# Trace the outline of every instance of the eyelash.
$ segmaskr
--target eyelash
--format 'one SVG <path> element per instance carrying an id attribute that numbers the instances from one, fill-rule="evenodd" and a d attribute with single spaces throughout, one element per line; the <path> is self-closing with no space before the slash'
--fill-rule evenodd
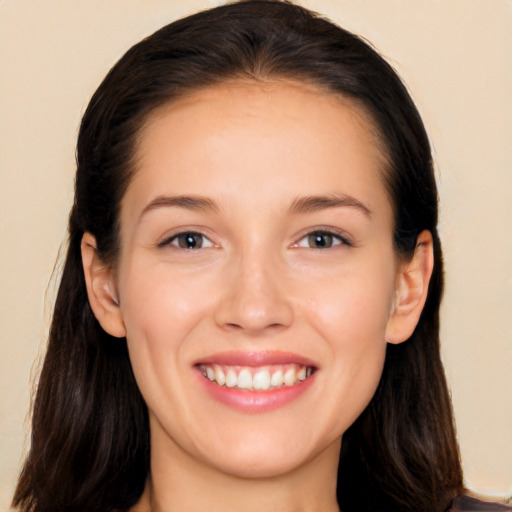
<path id="1" fill-rule="evenodd" d="M 331 249 L 338 246 L 347 246 L 352 247 L 353 245 L 347 238 L 340 235 L 329 230 L 323 229 L 317 229 L 308 233 L 292 246 L 294 247 L 309 248 L 320 250 Z M 165 239 L 157 244 L 159 248 L 171 245 L 178 249 L 192 251 L 216 246 L 208 237 L 201 233 L 196 231 L 183 231 Z M 191 247 L 188 243 L 198 239 L 202 242 L 199 247 Z M 316 247 L 311 245 L 311 243 L 317 243 Z M 307 245 L 301 244 L 305 240 Z M 324 242 L 320 241 L 324 238 Z M 182 246 L 180 242 L 184 242 Z M 323 242 L 324 246 L 321 245 Z"/>
<path id="2" fill-rule="evenodd" d="M 304 236 L 297 242 L 294 245 L 294 247 L 306 248 L 310 248 L 318 250 L 322 250 L 331 249 L 338 246 L 347 246 L 352 247 L 353 245 L 350 240 L 345 237 L 326 229 L 317 229 L 308 233 Z M 322 247 L 313 247 L 309 244 L 314 241 L 315 237 L 318 243 L 320 238 L 330 238 L 331 245 L 326 246 Z M 307 245 L 300 244 L 305 240 Z"/>
<path id="3" fill-rule="evenodd" d="M 158 243 L 158 247 L 160 248 L 171 245 L 178 249 L 186 250 L 191 251 L 211 247 L 215 247 L 215 244 L 207 237 L 203 234 L 199 232 L 195 231 L 185 231 L 173 235 L 165 239 Z M 180 239 L 185 242 L 190 241 L 198 236 L 202 242 L 200 247 L 193 247 L 180 245 Z M 206 240 L 208 245 L 204 245 Z"/>

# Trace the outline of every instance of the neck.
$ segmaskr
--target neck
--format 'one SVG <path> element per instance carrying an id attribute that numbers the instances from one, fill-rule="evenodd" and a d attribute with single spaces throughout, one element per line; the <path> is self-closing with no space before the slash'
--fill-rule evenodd
<path id="1" fill-rule="evenodd" d="M 306 511 L 339 512 L 336 497 L 337 471 L 340 443 L 337 442 L 299 467 L 284 474 L 256 478 L 242 477 L 226 473 L 188 455 L 173 444 L 172 449 L 165 448 L 152 434 L 151 467 L 151 476 L 141 501 L 131 512 L 197 512 L 207 510 L 227 512 L 273 512 L 295 512 Z"/>

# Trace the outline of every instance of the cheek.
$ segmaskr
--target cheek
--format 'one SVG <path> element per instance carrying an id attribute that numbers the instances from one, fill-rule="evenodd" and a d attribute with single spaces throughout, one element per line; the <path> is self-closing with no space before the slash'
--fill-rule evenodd
<path id="1" fill-rule="evenodd" d="M 393 298 L 395 293 L 394 282 L 394 273 L 392 268 L 383 269 L 377 268 L 373 271 L 364 268 L 360 271 L 356 269 L 351 269 L 341 275 L 325 280 L 324 285 L 312 290 L 309 299 L 308 311 L 316 317 L 315 324 L 325 332 L 325 336 L 341 349 L 345 345 L 365 345 L 370 342 L 383 342 L 386 325 L 392 309 Z"/>
<path id="2" fill-rule="evenodd" d="M 205 317 L 210 306 L 208 302 L 209 296 L 204 293 L 205 283 L 187 276 L 181 276 L 162 265 L 157 265 L 135 272 L 125 272 L 125 277 L 120 287 L 121 309 L 126 329 L 126 334 L 130 357 L 136 378 L 143 395 L 147 396 L 146 390 L 150 390 L 150 394 L 163 392 L 166 387 L 164 383 L 179 376 L 183 365 L 183 359 L 186 355 L 187 334 L 193 330 Z"/>
<path id="3" fill-rule="evenodd" d="M 178 338 L 181 332 L 188 330 L 204 316 L 204 312 L 208 309 L 208 295 L 204 293 L 210 285 L 203 279 L 199 279 L 186 273 L 179 273 L 165 264 L 156 264 L 142 270 L 127 272 L 120 291 L 122 303 L 122 310 L 128 335 L 142 335 L 156 344 L 161 338 L 165 338 L 167 343 L 172 344 L 172 340 Z"/>
<path id="4" fill-rule="evenodd" d="M 311 305 L 308 309 L 314 317 L 311 323 L 326 342 L 328 367 L 324 373 L 327 387 L 331 390 L 325 404 L 326 409 L 335 411 L 332 427 L 333 431 L 343 432 L 353 423 L 373 397 L 381 376 L 386 352 L 385 329 L 390 314 L 394 292 L 394 272 L 366 272 L 360 275 L 354 271 L 333 282 L 320 293 L 315 293 L 311 298 Z"/>
<path id="5" fill-rule="evenodd" d="M 371 283 L 366 286 L 360 279 L 355 287 L 348 286 L 321 301 L 316 302 L 314 310 L 317 318 L 315 323 L 328 343 L 333 360 L 343 367 L 343 371 L 352 374 L 363 368 L 371 368 L 378 372 L 381 368 L 386 345 L 384 335 L 391 305 L 389 297 Z"/>

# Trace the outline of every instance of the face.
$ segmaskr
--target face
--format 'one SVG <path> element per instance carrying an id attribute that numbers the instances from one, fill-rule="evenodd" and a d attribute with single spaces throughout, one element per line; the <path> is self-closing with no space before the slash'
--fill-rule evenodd
<path id="1" fill-rule="evenodd" d="M 303 466 L 326 453 L 338 453 L 342 435 L 370 401 L 381 376 L 386 346 L 386 333 L 394 305 L 398 267 L 392 246 L 392 210 L 382 179 L 383 158 L 370 123 L 355 104 L 305 85 L 280 81 L 265 84 L 230 83 L 193 94 L 157 111 L 142 128 L 135 174 L 121 205 L 121 252 L 114 279 L 134 373 L 150 412 L 152 452 L 164 453 L 236 475 L 261 477 L 281 474 Z"/>

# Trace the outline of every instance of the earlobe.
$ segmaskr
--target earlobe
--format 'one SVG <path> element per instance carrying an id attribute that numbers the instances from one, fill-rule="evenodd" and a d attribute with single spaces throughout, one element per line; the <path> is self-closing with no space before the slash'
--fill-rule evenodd
<path id="1" fill-rule="evenodd" d="M 124 324 L 119 306 L 119 300 L 115 284 L 113 269 L 102 261 L 97 254 L 97 247 L 95 237 L 89 233 L 85 233 L 82 238 L 81 245 L 81 249 L 83 268 L 89 302 L 96 318 L 104 330 L 109 334 L 116 337 L 124 337 L 126 333 Z"/>
<path id="2" fill-rule="evenodd" d="M 396 295 L 391 314 L 386 329 L 386 342 L 397 344 L 406 341 L 412 334 L 418 322 L 427 297 L 429 283 L 434 263 L 432 234 L 426 230 L 419 234 L 412 260 L 402 263 L 397 278 Z"/>

